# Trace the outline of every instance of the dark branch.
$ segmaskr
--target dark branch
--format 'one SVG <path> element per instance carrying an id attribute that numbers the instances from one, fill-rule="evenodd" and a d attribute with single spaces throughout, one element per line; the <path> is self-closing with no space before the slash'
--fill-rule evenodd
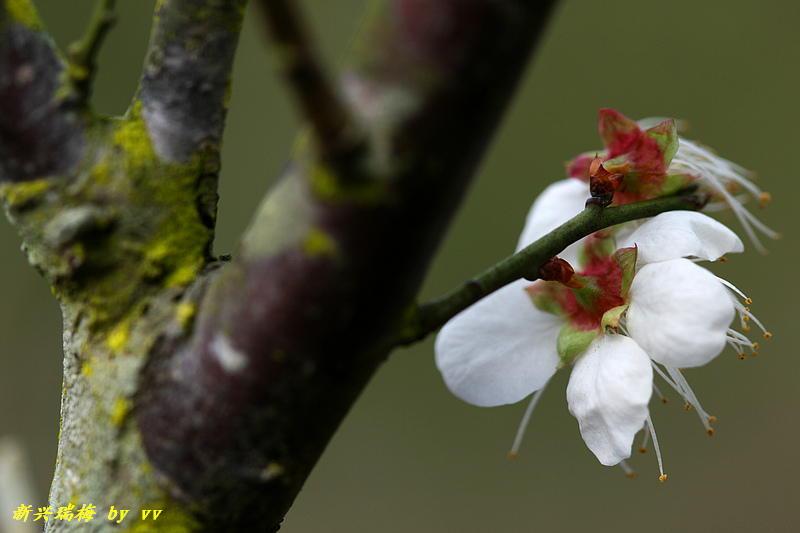
<path id="1" fill-rule="evenodd" d="M 0 2 L 0 182 L 6 181 L 19 182 L 69 172 L 79 161 L 86 143 L 84 117 L 76 102 L 61 97 L 62 74 L 65 67 L 47 34 L 41 30 L 41 24 L 31 6 L 19 1 L 14 11 L 4 2 Z M 23 14 L 26 18 L 14 19 Z"/>
<path id="2" fill-rule="evenodd" d="M 358 149 L 363 140 L 346 107 L 334 90 L 304 25 L 297 3 L 289 0 L 259 0 L 260 12 L 273 41 L 273 54 L 278 64 L 278 69 L 284 74 L 305 117 L 312 125 L 320 143 L 323 153 L 335 158 Z"/>
<path id="3" fill-rule="evenodd" d="M 82 39 L 73 43 L 69 49 L 69 65 L 68 74 L 79 97 L 84 103 L 88 102 L 91 90 L 91 84 L 96 68 L 96 58 L 103 40 L 115 21 L 113 11 L 116 0 L 97 0 L 94 12 Z"/>
<path id="4" fill-rule="evenodd" d="M 337 426 L 376 369 L 388 354 L 404 311 L 410 305 L 442 235 L 470 180 L 519 79 L 548 14 L 548 2 L 480 0 L 394 0 L 381 2 L 347 61 L 340 83 L 350 111 L 366 131 L 367 147 L 358 157 L 320 154 L 313 143 L 303 141 L 243 239 L 239 253 L 212 282 L 198 312 L 193 339 L 187 344 L 164 342 L 146 370 L 137 409 L 148 453 L 156 467 L 171 478 L 186 498 L 220 514 L 204 517 L 208 523 L 241 531 L 272 527 L 284 515 Z"/>
<path id="5" fill-rule="evenodd" d="M 181 163 L 186 161 L 200 149 L 206 146 L 219 147 L 225 120 L 233 59 L 238 40 L 246 0 L 164 0 L 160 5 L 147 54 L 139 98 L 142 103 L 142 113 L 156 152 L 163 160 Z"/>

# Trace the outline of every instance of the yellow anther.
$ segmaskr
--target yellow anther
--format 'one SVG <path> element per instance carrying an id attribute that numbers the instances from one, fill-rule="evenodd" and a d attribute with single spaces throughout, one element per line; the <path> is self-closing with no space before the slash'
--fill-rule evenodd
<path id="1" fill-rule="evenodd" d="M 750 311 L 749 307 L 746 307 L 744 308 L 746 312 L 749 312 Z"/>
<path id="2" fill-rule="evenodd" d="M 647 452 L 647 448 L 643 446 L 639 448 L 639 452 L 643 454 Z"/>
<path id="3" fill-rule="evenodd" d="M 742 320 L 744 321 L 742 322 L 749 322 L 750 318 L 749 316 L 743 316 Z"/>
<path id="4" fill-rule="evenodd" d="M 709 436 L 713 436 L 714 434 L 714 429 L 712 428 L 708 428 L 707 433 Z"/>
<path id="5" fill-rule="evenodd" d="M 637 473 L 633 471 L 630 472 L 626 474 L 628 478 L 633 479 L 637 477 Z"/>
<path id="6" fill-rule="evenodd" d="M 711 424 L 712 424 L 716 421 L 716 417 L 715 416 L 711 416 L 708 418 L 708 422 Z"/>
<path id="7" fill-rule="evenodd" d="M 667 478 L 667 476 L 666 474 L 662 474 L 659 478 L 660 483 L 661 482 L 665 482 Z"/>
<path id="8" fill-rule="evenodd" d="M 718 259 L 720 263 L 725 263 L 727 262 L 727 258 L 724 256 L 723 256 Z"/>
<path id="9" fill-rule="evenodd" d="M 748 306 L 752 304 L 752 299 L 750 298 L 746 298 L 745 302 Z"/>
<path id="10" fill-rule="evenodd" d="M 742 326 L 742 330 L 745 332 L 749 332 L 750 331 L 750 327 L 748 326 Z"/>
<path id="11" fill-rule="evenodd" d="M 758 356 L 758 352 L 757 351 L 753 351 L 751 354 L 752 357 L 756 357 Z"/>
<path id="12" fill-rule="evenodd" d="M 664 397 L 661 399 L 662 403 L 667 404 L 669 401 L 670 400 L 666 397 Z"/>
<path id="13" fill-rule="evenodd" d="M 759 344 L 758 342 L 754 342 L 753 345 L 753 350 L 758 350 L 759 348 Z"/>
<path id="14" fill-rule="evenodd" d="M 510 451 L 508 454 L 509 459 L 516 459 L 518 454 L 514 451 Z"/>
<path id="15" fill-rule="evenodd" d="M 766 205 L 771 199 L 771 194 L 767 192 L 762 192 L 760 198 L 759 204 L 759 208 L 764 208 Z"/>
<path id="16" fill-rule="evenodd" d="M 766 339 L 768 339 L 773 335 L 769 332 L 765 332 L 763 336 Z"/>
<path id="17" fill-rule="evenodd" d="M 687 411 L 691 409 L 691 405 L 689 404 L 685 404 L 685 410 L 687 410 Z"/>
<path id="18" fill-rule="evenodd" d="M 744 360 L 746 357 L 747 356 L 743 353 L 739 353 L 738 356 L 740 360 Z"/>

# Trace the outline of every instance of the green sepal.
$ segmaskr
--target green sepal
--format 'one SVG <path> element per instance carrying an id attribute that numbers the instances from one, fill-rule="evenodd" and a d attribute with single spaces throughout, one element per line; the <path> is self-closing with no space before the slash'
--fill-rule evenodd
<path id="1" fill-rule="evenodd" d="M 613 256 L 614 262 L 619 266 L 621 273 L 620 297 L 625 298 L 632 282 L 635 272 L 635 268 L 638 252 L 637 247 L 622 248 L 616 251 Z"/>
<path id="2" fill-rule="evenodd" d="M 570 289 L 558 283 L 554 282 L 537 281 L 536 283 L 525 288 L 528 295 L 535 307 L 539 310 L 557 316 L 561 317 L 565 316 L 564 303 L 569 296 Z"/>
<path id="3" fill-rule="evenodd" d="M 623 314 L 629 306 L 627 303 L 608 310 L 603 315 L 601 322 L 601 330 L 605 332 L 610 329 L 616 332 L 618 328 L 619 322 Z"/>
<path id="4" fill-rule="evenodd" d="M 670 119 L 661 123 L 655 127 L 647 129 L 644 133 L 656 143 L 663 154 L 663 161 L 664 169 L 668 167 L 678 150 L 679 143 L 676 124 L 674 120 Z"/>
<path id="5" fill-rule="evenodd" d="M 688 185 L 697 178 L 687 174 L 666 174 L 658 192 L 659 196 L 668 196 L 674 194 Z"/>
<path id="6" fill-rule="evenodd" d="M 600 331 L 596 329 L 588 331 L 578 330 L 573 328 L 569 325 L 564 325 L 560 331 L 557 341 L 557 349 L 560 360 L 559 369 L 564 367 L 571 363 L 576 357 L 588 348 L 592 341 L 596 338 Z"/>

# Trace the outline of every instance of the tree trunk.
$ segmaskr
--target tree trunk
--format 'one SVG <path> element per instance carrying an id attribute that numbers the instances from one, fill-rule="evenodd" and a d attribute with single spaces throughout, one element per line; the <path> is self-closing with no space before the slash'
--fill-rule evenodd
<path id="1" fill-rule="evenodd" d="M 388 0 L 375 2 L 331 91 L 289 3 L 260 1 L 282 55 L 281 65 L 311 126 L 301 137 L 280 179 L 263 201 L 232 260 L 211 257 L 220 148 L 233 58 L 246 0 L 166 0 L 160 1 L 139 90 L 124 118 L 95 116 L 88 103 L 94 53 L 109 16 L 101 7 L 86 40 L 65 59 L 53 48 L 29 0 L 0 0 L 0 191 L 9 220 L 20 230 L 30 262 L 51 284 L 64 315 L 64 381 L 58 461 L 50 497 L 52 515 L 46 530 L 115 531 L 123 509 L 131 512 L 120 524 L 141 528 L 154 518 L 142 510 L 161 510 L 154 524 L 179 531 L 275 531 L 326 445 L 357 396 L 400 338 L 399 332 L 433 254 L 477 166 L 545 22 L 550 3 L 518 0 Z M 84 503 L 97 506 L 92 521 L 54 519 L 59 508 L 71 505 L 75 515 Z"/>

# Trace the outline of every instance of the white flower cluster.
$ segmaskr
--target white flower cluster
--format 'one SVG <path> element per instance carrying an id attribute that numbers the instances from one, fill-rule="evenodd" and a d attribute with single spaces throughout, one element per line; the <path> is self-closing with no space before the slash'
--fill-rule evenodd
<path id="1" fill-rule="evenodd" d="M 634 436 L 641 430 L 654 441 L 662 480 L 666 480 L 648 406 L 654 391 L 656 374 L 677 391 L 698 414 L 710 435 L 713 418 L 705 412 L 679 369 L 705 365 L 731 344 L 742 357 L 746 350 L 755 354 L 759 344 L 729 327 L 738 313 L 745 333 L 755 323 L 769 336 L 747 306 L 751 302 L 736 288 L 696 263 L 717 260 L 727 253 L 743 252 L 744 246 L 734 232 L 708 216 L 697 212 L 676 211 L 664 213 L 644 222 L 623 225 L 601 235 L 615 252 L 587 258 L 585 239 L 568 247 L 559 257 L 576 267 L 577 288 L 550 281 L 531 282 L 521 279 L 506 286 L 458 314 L 443 327 L 435 343 L 436 362 L 446 384 L 456 396 L 478 406 L 493 406 L 515 403 L 535 392 L 511 451 L 514 456 L 536 401 L 555 372 L 566 365 L 572 368 L 566 393 L 569 410 L 578 422 L 583 439 L 602 464 L 627 466 L 623 461 L 630 456 Z M 588 196 L 587 182 L 570 178 L 550 185 L 532 206 L 518 244 L 518 250 L 539 239 L 581 211 Z M 689 173 L 718 191 L 752 235 L 751 224 L 773 235 L 749 214 L 725 185 L 732 180 L 750 190 L 741 168 L 732 165 L 735 177 L 719 175 L 720 164 L 682 140 L 673 160 L 675 172 Z M 627 266 L 619 258 L 625 253 L 636 259 Z"/>

